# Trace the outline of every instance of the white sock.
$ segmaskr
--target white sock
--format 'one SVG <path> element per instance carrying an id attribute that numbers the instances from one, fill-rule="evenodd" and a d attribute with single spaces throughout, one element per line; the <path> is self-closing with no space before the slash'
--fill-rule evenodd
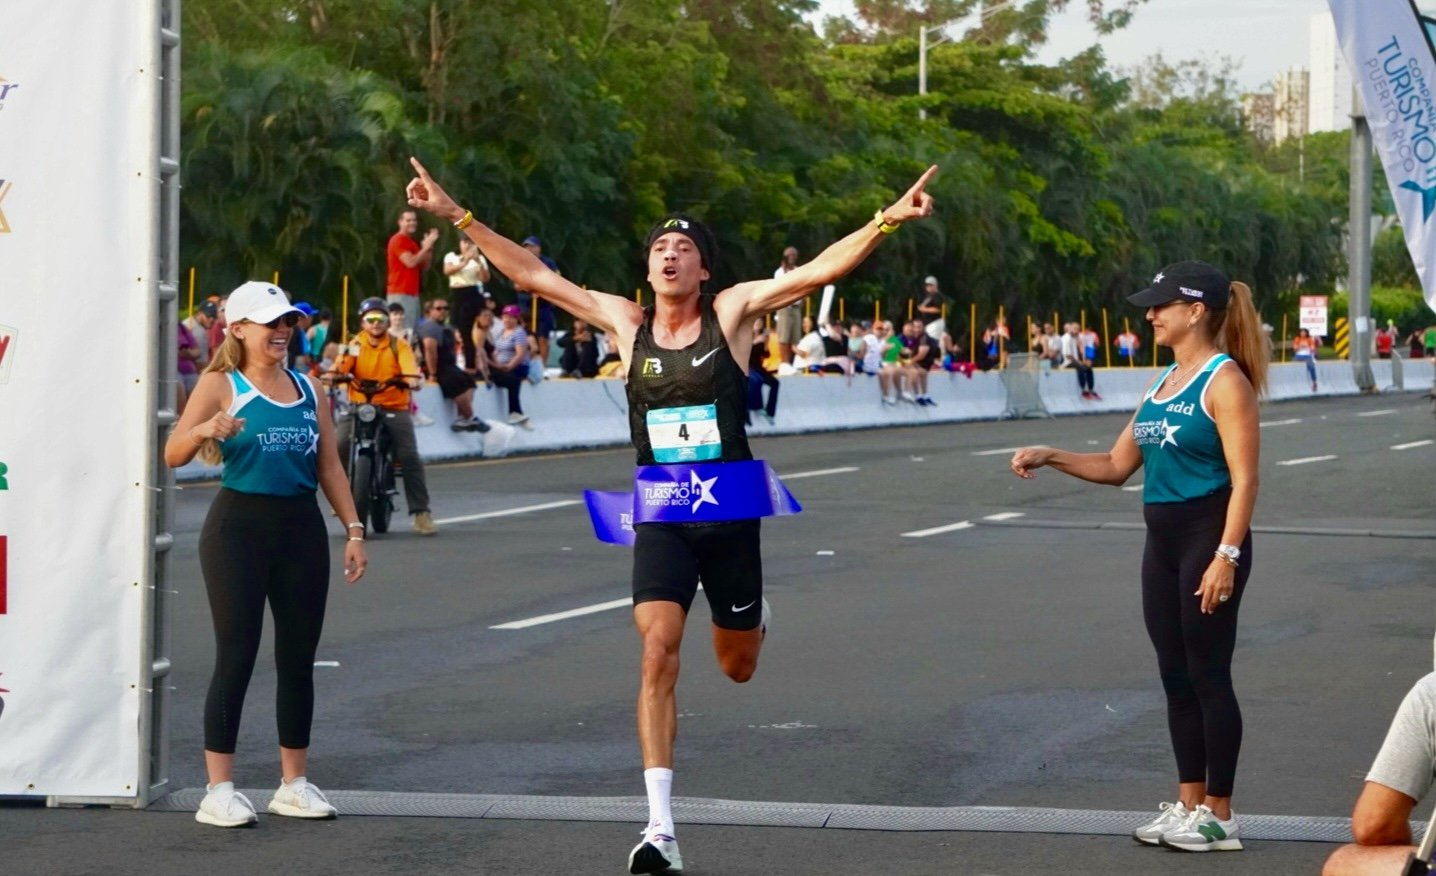
<path id="1" fill-rule="evenodd" d="M 227 781 L 207 786 L 207 793 L 211 793 L 221 795 L 232 795 L 235 790 L 233 781 Z"/>
<path id="2" fill-rule="evenodd" d="M 673 770 L 668 768 L 649 768 L 644 770 L 644 776 L 648 799 L 650 816 L 648 825 L 649 831 L 662 833 L 672 836 L 674 831 L 673 818 L 671 812 L 671 792 L 673 777 Z"/>

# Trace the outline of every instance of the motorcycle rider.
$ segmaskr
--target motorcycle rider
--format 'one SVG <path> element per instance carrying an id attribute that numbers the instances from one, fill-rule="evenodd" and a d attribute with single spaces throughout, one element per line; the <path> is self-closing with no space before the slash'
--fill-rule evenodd
<path id="1" fill-rule="evenodd" d="M 438 531 L 429 509 L 429 499 L 423 464 L 419 454 L 411 414 L 411 391 L 419 388 L 422 376 L 412 348 L 404 340 L 390 335 L 388 305 L 384 298 L 371 297 L 362 301 L 359 307 L 361 330 L 343 347 L 335 361 L 333 373 L 350 375 L 356 380 L 383 382 L 400 376 L 409 378 L 407 387 L 388 386 L 372 398 L 372 403 L 382 411 L 385 425 L 393 440 L 394 454 L 401 470 L 409 513 L 413 516 L 413 529 L 421 535 L 433 535 Z M 347 466 L 354 423 L 351 415 L 340 418 L 337 433 L 340 456 Z M 351 404 L 364 404 L 365 396 L 351 383 L 349 391 Z"/>

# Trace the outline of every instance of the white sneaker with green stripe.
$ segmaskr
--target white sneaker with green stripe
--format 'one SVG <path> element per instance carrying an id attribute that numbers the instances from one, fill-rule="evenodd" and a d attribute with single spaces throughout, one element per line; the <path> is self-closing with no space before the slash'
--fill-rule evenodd
<path id="1" fill-rule="evenodd" d="M 1236 819 L 1224 820 L 1217 818 L 1210 808 L 1203 804 L 1192 810 L 1184 821 L 1164 834 L 1161 840 L 1162 845 L 1174 850 L 1194 852 L 1223 851 L 1238 851 L 1243 849 Z"/>
<path id="2" fill-rule="evenodd" d="M 1152 820 L 1135 829 L 1132 836 L 1135 841 L 1148 845 L 1159 846 L 1163 835 L 1168 831 L 1180 825 L 1187 817 L 1189 813 L 1184 804 L 1179 801 L 1175 803 L 1164 802 L 1160 804 L 1158 815 Z"/>

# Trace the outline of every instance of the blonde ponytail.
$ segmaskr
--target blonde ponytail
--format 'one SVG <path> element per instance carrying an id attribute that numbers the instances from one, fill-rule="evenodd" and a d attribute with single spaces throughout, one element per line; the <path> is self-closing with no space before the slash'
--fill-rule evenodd
<path id="1" fill-rule="evenodd" d="M 1219 327 L 1225 349 L 1246 376 L 1259 397 L 1264 395 L 1266 390 L 1269 355 L 1250 287 L 1240 282 L 1231 282 L 1230 295 L 1223 325 Z"/>
<path id="2" fill-rule="evenodd" d="M 226 332 L 223 341 L 213 354 L 210 362 L 203 373 L 217 372 L 228 373 L 241 370 L 244 364 L 245 353 L 242 341 L 232 333 Z M 220 464 L 222 456 L 218 441 L 210 437 L 202 442 L 195 456 L 203 463 L 212 466 Z"/>

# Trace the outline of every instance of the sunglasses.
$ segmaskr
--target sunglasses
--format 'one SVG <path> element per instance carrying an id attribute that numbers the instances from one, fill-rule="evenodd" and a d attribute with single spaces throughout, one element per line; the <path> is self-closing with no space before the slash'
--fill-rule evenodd
<path id="1" fill-rule="evenodd" d="M 299 314 L 294 312 L 289 312 L 268 322 L 262 323 L 258 323 L 272 330 L 278 328 L 281 323 L 287 327 L 293 327 L 297 325 L 299 318 Z"/>
<path id="2" fill-rule="evenodd" d="M 371 315 L 363 317 L 363 322 L 368 325 L 376 325 L 388 322 L 388 318 L 381 315 Z"/>

